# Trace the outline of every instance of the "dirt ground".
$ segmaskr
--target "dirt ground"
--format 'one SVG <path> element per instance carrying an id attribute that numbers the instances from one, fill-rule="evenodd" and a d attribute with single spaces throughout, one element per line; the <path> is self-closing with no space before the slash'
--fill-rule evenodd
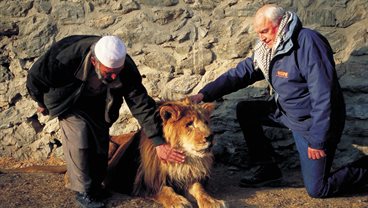
<path id="1" fill-rule="evenodd" d="M 321 208 L 331 207 L 336 208 L 368 208 L 368 192 L 356 194 L 350 194 L 334 198 L 322 199 L 313 199 L 308 196 L 303 186 L 298 170 L 293 170 L 283 171 L 285 183 L 284 187 L 244 188 L 238 187 L 238 181 L 247 172 L 233 167 L 217 164 L 213 170 L 211 178 L 206 188 L 212 195 L 220 199 L 227 201 L 228 205 L 233 208 L 252 207 L 290 207 L 294 208 L 305 207 L 312 208 L 316 207 Z M 74 198 L 74 193 L 64 187 L 63 174 L 47 173 L 0 173 L 0 207 L 5 208 L 22 208 L 37 207 L 48 208 L 55 207 L 60 208 L 64 207 L 71 208 L 79 207 Z M 126 208 L 156 208 L 161 207 L 157 204 L 149 199 L 127 196 L 118 193 L 114 193 L 107 201 L 107 207 Z M 11 169 L 25 166 L 28 162 L 19 162 L 4 158 L 0 158 L 0 169 Z M 62 163 L 58 161 L 52 161 L 53 165 Z M 50 163 L 43 165 L 50 165 Z"/>

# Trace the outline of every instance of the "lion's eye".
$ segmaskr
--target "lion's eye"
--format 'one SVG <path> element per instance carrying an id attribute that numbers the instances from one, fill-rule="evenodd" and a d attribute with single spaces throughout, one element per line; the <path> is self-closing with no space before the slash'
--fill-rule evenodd
<path id="1" fill-rule="evenodd" d="M 193 121 L 190 121 L 186 123 L 186 127 L 194 126 L 193 125 Z"/>

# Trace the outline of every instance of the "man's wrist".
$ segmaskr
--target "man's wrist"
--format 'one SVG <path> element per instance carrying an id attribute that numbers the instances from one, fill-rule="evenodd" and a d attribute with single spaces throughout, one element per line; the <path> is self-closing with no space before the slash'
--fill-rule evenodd
<path id="1" fill-rule="evenodd" d="M 166 142 L 162 136 L 157 136 L 149 138 L 152 139 L 154 146 L 155 147 L 165 144 Z"/>

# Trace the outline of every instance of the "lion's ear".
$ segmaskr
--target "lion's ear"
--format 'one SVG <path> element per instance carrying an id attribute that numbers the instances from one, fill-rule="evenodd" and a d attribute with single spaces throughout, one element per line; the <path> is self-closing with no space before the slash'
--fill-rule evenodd
<path id="1" fill-rule="evenodd" d="M 215 105 L 214 103 L 206 103 L 199 105 L 202 106 L 200 107 L 204 109 L 204 113 L 207 119 L 210 119 L 210 116 L 213 111 L 214 111 Z"/>
<path id="2" fill-rule="evenodd" d="M 170 119 L 174 120 L 175 121 L 179 119 L 180 113 L 180 112 L 176 106 L 171 105 L 167 105 L 165 106 L 161 106 L 160 109 L 160 115 L 163 121 L 166 122 Z"/>
<path id="3" fill-rule="evenodd" d="M 184 103 L 184 104 L 189 106 L 193 104 L 189 97 L 186 97 L 180 100 Z"/>

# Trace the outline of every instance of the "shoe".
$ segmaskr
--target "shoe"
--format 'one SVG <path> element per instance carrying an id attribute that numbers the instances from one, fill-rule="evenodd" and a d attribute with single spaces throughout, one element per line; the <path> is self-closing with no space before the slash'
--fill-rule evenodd
<path id="1" fill-rule="evenodd" d="M 94 189 L 92 193 L 94 193 L 93 195 L 96 199 L 101 200 L 106 199 L 112 196 L 112 193 L 107 189 L 103 187 L 99 187 L 95 189 Z"/>
<path id="2" fill-rule="evenodd" d="M 270 165 L 259 165 L 255 167 L 254 175 L 250 177 L 245 177 L 240 180 L 239 186 L 242 187 L 256 187 L 269 186 L 273 187 L 280 186 L 281 184 L 282 178 L 282 174 L 280 170 L 275 163 Z"/>
<path id="3" fill-rule="evenodd" d="M 85 192 L 77 192 L 76 197 L 77 202 L 84 208 L 104 208 L 105 206 L 105 204 L 101 201 L 100 201 L 96 198 L 90 194 Z"/>

